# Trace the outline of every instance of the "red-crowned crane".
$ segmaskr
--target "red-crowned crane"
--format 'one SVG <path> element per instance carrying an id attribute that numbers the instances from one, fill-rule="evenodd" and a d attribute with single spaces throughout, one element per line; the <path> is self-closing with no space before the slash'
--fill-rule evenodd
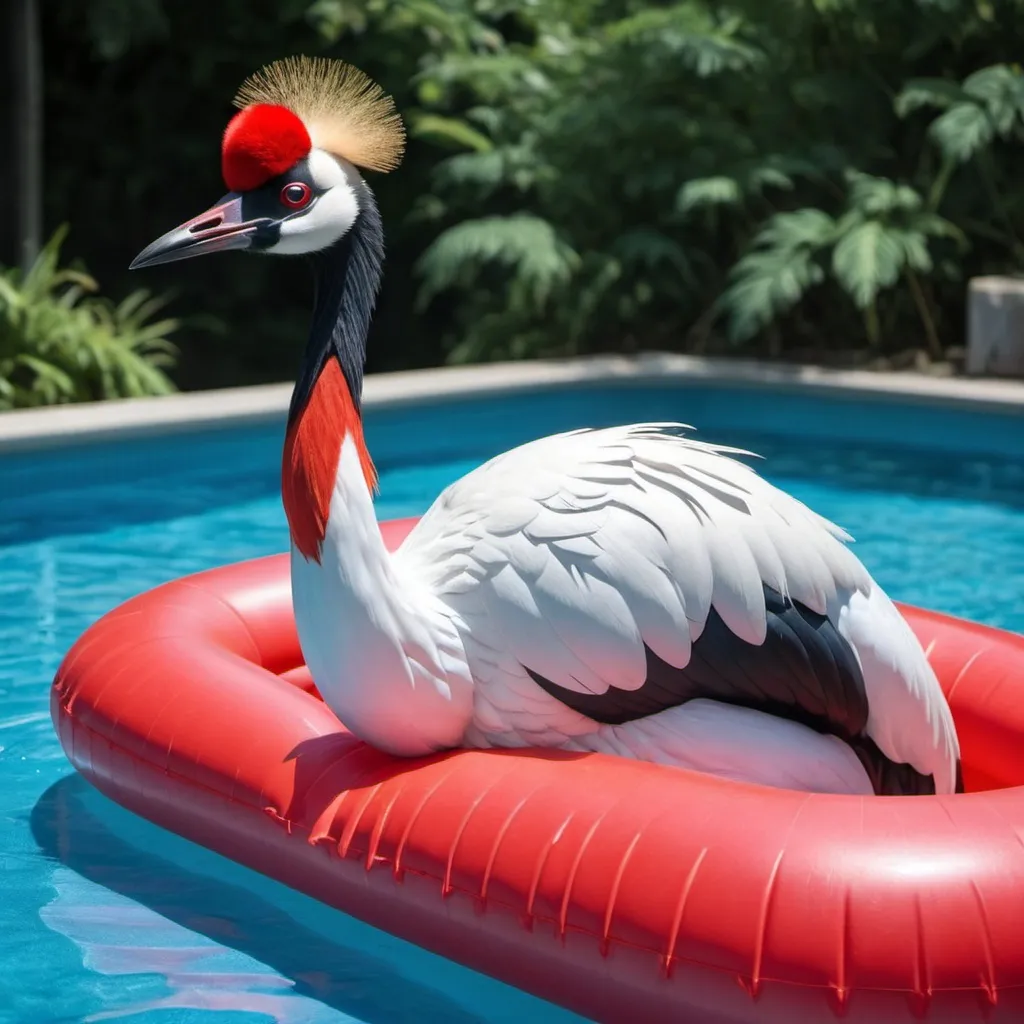
<path id="1" fill-rule="evenodd" d="M 223 139 L 222 172 L 229 191 L 215 206 L 151 243 L 131 264 L 138 268 L 231 248 L 310 257 L 316 282 L 315 308 L 303 367 L 291 401 L 283 454 L 282 495 L 290 532 L 293 603 L 302 650 L 321 696 L 348 728 L 367 742 L 397 755 L 416 756 L 455 747 L 546 747 L 613 753 L 778 787 L 858 794 L 950 793 L 961 789 L 958 740 L 949 708 L 924 653 L 898 611 L 847 546 L 847 535 L 732 457 L 746 453 L 691 439 L 680 424 L 650 423 L 569 432 L 530 442 L 493 459 L 446 488 L 394 555 L 385 550 L 374 514 L 375 471 L 364 442 L 360 407 L 366 339 L 384 260 L 382 225 L 372 193 L 357 168 L 389 172 L 401 161 L 405 134 L 392 100 L 359 70 L 339 61 L 298 57 L 273 63 L 244 82 Z"/>

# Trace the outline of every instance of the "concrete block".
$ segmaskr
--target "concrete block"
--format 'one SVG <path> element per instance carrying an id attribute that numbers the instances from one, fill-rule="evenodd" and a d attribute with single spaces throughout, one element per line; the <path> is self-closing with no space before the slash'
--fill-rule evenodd
<path id="1" fill-rule="evenodd" d="M 973 279 L 969 282 L 966 369 L 969 374 L 1024 377 L 1024 278 L 992 276 Z"/>

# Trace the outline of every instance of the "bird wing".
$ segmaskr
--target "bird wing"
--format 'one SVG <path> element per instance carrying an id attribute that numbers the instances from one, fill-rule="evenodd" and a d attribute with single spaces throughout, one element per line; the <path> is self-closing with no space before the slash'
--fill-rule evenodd
<path id="1" fill-rule="evenodd" d="M 574 431 L 533 441 L 489 461 L 447 488 L 410 534 L 397 555 L 398 562 L 467 622 L 475 642 L 511 655 L 543 689 L 588 718 L 612 724 L 646 716 L 701 696 L 779 712 L 844 736 L 862 734 L 869 722 L 868 694 L 856 651 L 837 627 L 852 594 L 868 594 L 876 585 L 845 543 L 849 536 L 731 456 L 748 453 L 695 441 L 679 424 L 641 424 L 628 427 Z M 942 696 L 918 685 L 917 676 L 905 703 L 919 710 L 922 730 L 936 719 L 930 704 Z M 887 754 L 906 761 L 897 728 L 886 728 Z M 904 745 L 918 771 L 933 772 L 918 742 Z M 886 686 L 901 686 L 901 678 L 892 672 Z"/>

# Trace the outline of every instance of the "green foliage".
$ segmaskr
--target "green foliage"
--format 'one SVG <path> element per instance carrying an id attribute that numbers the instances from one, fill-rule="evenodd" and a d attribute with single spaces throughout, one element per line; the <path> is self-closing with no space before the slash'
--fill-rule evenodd
<path id="1" fill-rule="evenodd" d="M 942 239 L 964 246 L 965 238 L 955 225 L 926 209 L 921 195 L 909 186 L 851 171 L 848 175 L 848 197 L 845 211 L 836 221 L 819 209 L 807 208 L 791 213 L 774 214 L 755 239 L 753 247 L 734 267 L 731 283 L 720 299 L 729 320 L 729 334 L 734 341 L 745 341 L 797 304 L 811 287 L 824 282 L 828 272 L 860 311 L 870 313 L 864 322 L 869 340 L 875 345 L 880 341 L 874 311 L 879 294 L 894 287 L 905 274 L 911 290 L 919 288 L 916 274 L 930 274 L 934 268 L 931 246 Z M 930 347 L 937 348 L 928 311 L 919 309 Z"/>
<path id="2" fill-rule="evenodd" d="M 797 304 L 808 289 L 824 280 L 825 272 L 819 257 L 821 252 L 831 244 L 836 234 L 836 224 L 827 214 L 815 209 L 803 209 L 798 211 L 773 215 L 755 237 L 751 248 L 734 267 L 731 285 L 721 298 L 721 306 L 728 313 L 731 338 L 738 341 L 746 340 Z"/>
<path id="3" fill-rule="evenodd" d="M 475 10 L 479 25 L 500 27 L 501 35 L 474 46 L 472 32 L 451 33 L 418 63 L 416 119 L 426 111 L 454 122 L 439 144 L 464 151 L 439 157 L 414 215 L 438 232 L 416 264 L 421 280 L 417 309 L 447 298 L 447 354 L 455 360 L 576 352 L 635 344 L 683 344 L 703 327 L 705 344 L 758 346 L 765 337 L 775 352 L 810 338 L 875 350 L 916 338 L 936 355 L 959 340 L 963 286 L 971 273 L 1019 268 L 1024 191 L 1009 172 L 1023 134 L 1024 80 L 1017 65 L 998 63 L 952 75 L 968 38 L 974 52 L 1001 53 L 1007 22 L 987 23 L 955 2 L 852 0 L 724 7 L 694 0 L 658 8 L 628 0 L 570 6 L 550 0 L 517 10 L 515 18 L 451 0 L 441 6 L 453 17 Z M 1024 2 L 1011 0 L 1023 20 Z"/>
<path id="4" fill-rule="evenodd" d="M 1018 66 L 996 65 L 969 75 L 961 85 L 943 80 L 921 80 L 909 82 L 895 101 L 895 109 L 902 117 L 923 106 L 939 107 L 945 111 L 931 123 L 929 134 L 945 156 L 962 164 L 980 153 L 996 138 L 1013 141 L 1024 140 L 1024 76 Z"/>
<path id="5" fill-rule="evenodd" d="M 49 213 L 54 220 L 73 217 L 82 254 L 120 287 L 127 262 L 146 242 L 219 196 L 216 144 L 238 82 L 258 64 L 289 52 L 322 53 L 351 59 L 393 91 L 411 130 L 407 161 L 394 175 L 372 177 L 388 231 L 388 267 L 370 348 L 371 368 L 646 347 L 796 351 L 857 348 L 872 353 L 925 344 L 937 355 L 961 342 L 965 281 L 976 274 L 1018 272 L 1024 267 L 1024 181 L 1019 172 L 1024 123 L 1024 0 L 689 0 L 653 5 L 646 0 L 228 0 L 90 0 L 82 5 L 60 5 L 47 30 Z M 178 378 L 186 387 L 289 377 L 303 341 L 308 299 L 302 270 L 285 261 L 227 257 L 150 273 L 151 281 L 181 284 L 187 308 L 215 312 L 232 330 L 184 355 Z"/>
<path id="6" fill-rule="evenodd" d="M 420 295 L 424 306 L 434 295 L 451 286 L 472 287 L 487 263 L 494 261 L 505 265 L 512 273 L 511 284 L 523 302 L 541 312 L 553 290 L 568 281 L 579 262 L 577 254 L 557 237 L 548 221 L 521 214 L 508 217 L 493 217 L 464 221 L 442 233 L 422 257 L 421 266 L 424 282 Z"/>
<path id="7" fill-rule="evenodd" d="M 54 234 L 25 275 L 15 268 L 0 272 L 0 409 L 89 400 L 164 394 L 175 390 L 162 369 L 172 366 L 175 349 L 167 339 L 177 326 L 175 319 L 151 320 L 165 302 L 140 289 L 117 304 L 94 294 L 99 286 L 85 271 L 59 267 L 59 255 L 66 231 L 63 227 Z"/>

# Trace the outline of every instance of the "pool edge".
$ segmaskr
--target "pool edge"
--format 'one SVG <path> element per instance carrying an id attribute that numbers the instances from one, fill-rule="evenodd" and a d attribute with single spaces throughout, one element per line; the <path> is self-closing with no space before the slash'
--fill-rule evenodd
<path id="1" fill-rule="evenodd" d="M 557 388 L 680 382 L 689 386 L 726 386 L 762 391 L 831 395 L 839 398 L 973 410 L 1024 417 L 1024 381 L 931 377 L 919 374 L 832 369 L 802 364 L 787 364 L 654 352 L 628 356 L 598 356 L 569 359 L 497 363 L 373 374 L 366 377 L 363 403 L 367 409 L 416 406 L 444 398 L 455 400 Z M 0 455 L 150 436 L 181 434 L 282 421 L 289 405 L 291 382 L 195 392 L 151 398 L 119 400 L 6 412 L 0 416 Z"/>

